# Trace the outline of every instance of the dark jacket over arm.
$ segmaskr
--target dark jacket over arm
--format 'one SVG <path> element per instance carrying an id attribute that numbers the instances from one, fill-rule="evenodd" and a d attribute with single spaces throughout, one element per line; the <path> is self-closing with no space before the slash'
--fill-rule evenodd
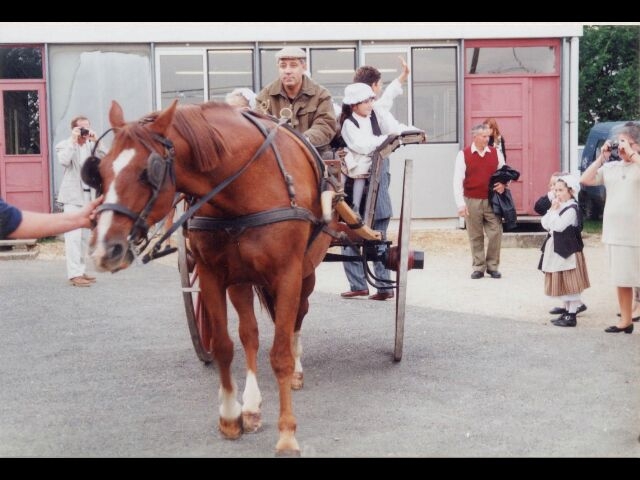
<path id="1" fill-rule="evenodd" d="M 507 187 L 501 195 L 493 190 L 493 185 L 498 182 L 506 185 L 509 181 L 518 180 L 520 173 L 508 165 L 504 165 L 494 173 L 490 178 L 488 187 L 489 189 L 489 199 L 494 213 L 499 217 L 503 219 L 503 228 L 506 230 L 511 230 L 517 227 L 517 214 L 510 190 Z"/>

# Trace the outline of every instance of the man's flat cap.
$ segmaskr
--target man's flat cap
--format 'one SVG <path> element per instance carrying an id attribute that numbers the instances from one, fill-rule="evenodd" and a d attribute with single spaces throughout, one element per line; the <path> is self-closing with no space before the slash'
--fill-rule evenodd
<path id="1" fill-rule="evenodd" d="M 302 48 L 289 46 L 282 49 L 276 54 L 276 59 L 279 60 L 285 58 L 306 59 L 306 53 Z"/>

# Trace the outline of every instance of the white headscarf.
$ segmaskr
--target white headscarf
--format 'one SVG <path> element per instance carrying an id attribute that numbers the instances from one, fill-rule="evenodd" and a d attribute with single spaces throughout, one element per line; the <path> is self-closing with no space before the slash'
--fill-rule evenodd
<path id="1" fill-rule="evenodd" d="M 579 181 L 577 177 L 573 175 L 566 175 L 558 177 L 558 180 L 562 180 L 567 186 L 567 187 L 571 189 L 571 194 L 573 198 L 577 200 L 580 189 L 580 185 Z"/>
<path id="2" fill-rule="evenodd" d="M 236 95 L 239 95 L 243 97 L 247 100 L 250 109 L 254 110 L 256 105 L 256 95 L 251 89 L 247 88 L 236 88 L 226 96 L 229 97 Z"/>

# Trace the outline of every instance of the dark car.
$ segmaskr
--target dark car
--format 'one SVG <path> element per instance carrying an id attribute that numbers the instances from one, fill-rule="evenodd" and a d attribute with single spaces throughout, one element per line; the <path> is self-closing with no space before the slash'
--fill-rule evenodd
<path id="1" fill-rule="evenodd" d="M 618 121 L 614 122 L 606 122 L 596 123 L 591 129 L 587 137 L 582 156 L 579 170 L 582 174 L 593 162 L 598 156 L 601 148 L 605 141 L 611 138 L 615 128 L 623 125 L 627 121 Z M 582 186 L 579 195 L 579 204 L 585 218 L 596 220 L 601 220 L 606 198 L 606 191 L 604 186 Z"/>

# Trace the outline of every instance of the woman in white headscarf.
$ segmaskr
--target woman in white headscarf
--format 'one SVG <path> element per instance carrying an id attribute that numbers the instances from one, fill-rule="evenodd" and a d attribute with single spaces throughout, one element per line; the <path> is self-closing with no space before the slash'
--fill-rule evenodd
<path id="1" fill-rule="evenodd" d="M 239 108 L 245 109 L 249 109 L 254 110 L 256 105 L 256 95 L 253 91 L 248 88 L 236 88 L 231 92 L 226 95 L 225 99 L 226 103 Z"/>
<path id="2" fill-rule="evenodd" d="M 586 264 L 583 252 L 583 244 L 581 235 L 582 225 L 582 219 L 576 199 L 580 188 L 577 178 L 571 175 L 559 176 L 555 183 L 554 190 L 555 196 L 548 211 L 541 219 L 541 225 L 551 234 L 545 244 L 541 265 L 541 269 L 545 274 L 545 294 L 554 297 L 559 297 L 563 301 L 566 312 L 552 322 L 555 326 L 568 327 L 575 327 L 577 323 L 576 318 L 577 309 L 583 304 L 581 297 L 582 291 L 590 286 Z"/>
<path id="3" fill-rule="evenodd" d="M 607 194 L 603 216 L 602 242 L 606 245 L 612 279 L 617 288 L 617 293 L 621 316 L 617 324 L 609 327 L 605 331 L 609 333 L 625 332 L 630 334 L 633 330 L 632 315 L 633 287 L 640 287 L 640 122 L 626 122 L 616 133 L 618 145 L 608 139 L 602 147 L 600 155 L 585 171 L 580 180 L 583 185 L 605 185 Z M 609 161 L 612 150 L 617 147 L 621 161 Z"/>

